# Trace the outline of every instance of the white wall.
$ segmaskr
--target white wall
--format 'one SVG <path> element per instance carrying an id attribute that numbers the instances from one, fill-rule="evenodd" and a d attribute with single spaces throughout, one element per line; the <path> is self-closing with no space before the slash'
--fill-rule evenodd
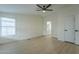
<path id="1" fill-rule="evenodd" d="M 43 30 L 43 20 L 41 16 L 38 16 L 38 15 L 19 15 L 19 14 L 0 13 L 0 17 L 10 17 L 10 18 L 14 18 L 16 20 L 16 35 L 15 36 L 7 36 L 7 37 L 3 37 L 3 38 L 1 37 L 3 39 L 3 38 L 6 38 L 6 39 L 8 38 L 8 39 L 11 39 L 11 40 L 14 39 L 14 40 L 17 39 L 17 40 L 27 39 L 27 38 L 32 38 L 33 37 L 39 36 L 42 35 L 43 32 L 42 30 Z M 0 36 L 1 36 L 1 35 Z"/>
<path id="2" fill-rule="evenodd" d="M 79 5 L 69 5 L 71 6 L 64 7 L 59 9 L 54 12 L 51 12 L 53 13 L 49 15 L 44 17 L 43 19 L 41 16 L 35 15 L 26 15 L 14 14 L 4 13 L 0 13 L 0 17 L 9 17 L 17 19 L 16 20 L 16 35 L 11 37 L 11 35 L 9 38 L 9 36 L 5 38 L 14 39 L 19 39 L 17 40 L 25 39 L 37 36 L 44 35 L 42 34 L 46 35 L 46 23 L 47 21 L 51 21 L 52 23 L 52 36 L 56 37 L 60 40 L 64 40 L 64 19 L 67 19 L 64 17 L 70 15 L 68 16 L 72 15 L 76 16 L 74 15 L 79 14 L 79 7 L 78 9 Z"/>
<path id="3" fill-rule="evenodd" d="M 46 23 L 45 25 L 46 21 L 52 21 L 52 36 L 56 37 L 60 40 L 64 41 L 64 21 L 66 18 L 66 16 L 70 16 L 74 15 L 75 16 L 77 14 L 79 14 L 79 5 L 69 5 L 69 6 L 61 8 L 60 9 L 55 11 L 56 12 L 51 12 L 53 13 L 49 15 L 44 18 L 44 31 L 43 32 L 45 36 L 46 32 L 45 30 L 46 28 Z"/>
<path id="4" fill-rule="evenodd" d="M 57 27 L 56 20 L 57 22 L 56 17 L 57 19 L 56 14 L 53 15 L 51 15 L 44 18 L 44 27 L 43 34 L 46 35 L 47 34 L 46 30 L 47 26 L 46 28 L 46 23 L 47 21 L 51 21 L 52 25 L 51 23 L 52 26 L 51 31 L 53 36 L 56 37 L 57 35 L 57 30 L 56 32 L 57 28 L 56 25 Z"/>

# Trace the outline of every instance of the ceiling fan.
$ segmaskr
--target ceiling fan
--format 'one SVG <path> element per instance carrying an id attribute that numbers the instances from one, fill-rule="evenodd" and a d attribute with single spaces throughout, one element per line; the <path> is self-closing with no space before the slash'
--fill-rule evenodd
<path id="1" fill-rule="evenodd" d="M 40 10 L 36 10 L 36 11 L 40 11 L 44 12 L 49 11 L 54 11 L 51 9 L 47 9 L 52 5 L 50 4 L 41 4 L 43 5 L 37 4 L 36 6 L 40 8 Z"/>

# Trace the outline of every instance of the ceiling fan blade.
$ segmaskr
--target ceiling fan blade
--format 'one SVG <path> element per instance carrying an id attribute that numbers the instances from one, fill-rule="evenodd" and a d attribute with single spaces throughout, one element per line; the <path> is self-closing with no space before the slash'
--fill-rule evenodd
<path id="1" fill-rule="evenodd" d="M 51 5 L 50 3 L 46 8 L 50 7 Z"/>
<path id="2" fill-rule="evenodd" d="M 38 11 L 42 11 L 40 10 L 35 10 Z"/>
<path id="3" fill-rule="evenodd" d="M 46 9 L 46 11 L 54 11 L 51 9 Z"/>
<path id="4" fill-rule="evenodd" d="M 42 11 L 42 9 L 38 9 L 35 11 Z"/>
<path id="5" fill-rule="evenodd" d="M 38 4 L 36 5 L 40 8 L 43 8 Z"/>

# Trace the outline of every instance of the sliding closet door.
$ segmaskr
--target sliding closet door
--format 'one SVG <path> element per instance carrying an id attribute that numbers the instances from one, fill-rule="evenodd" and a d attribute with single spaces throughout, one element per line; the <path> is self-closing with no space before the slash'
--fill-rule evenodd
<path id="1" fill-rule="evenodd" d="M 66 41 L 74 43 L 74 37 L 75 39 L 74 34 L 74 16 L 70 16 L 72 15 L 68 16 L 65 16 L 64 19 L 64 41 Z"/>
<path id="2" fill-rule="evenodd" d="M 75 43 L 78 44 L 79 44 L 79 15 L 76 15 L 75 18 Z"/>

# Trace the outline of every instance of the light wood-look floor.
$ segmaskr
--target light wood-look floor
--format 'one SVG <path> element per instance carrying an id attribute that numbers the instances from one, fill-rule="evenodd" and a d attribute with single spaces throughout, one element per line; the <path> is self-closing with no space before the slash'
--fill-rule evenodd
<path id="1" fill-rule="evenodd" d="M 72 44 L 63 42 L 51 37 L 47 36 L 45 37 L 40 37 L 29 40 L 25 40 L 13 42 L 12 43 L 2 44 L 0 46 L 0 54 L 70 54 L 79 53 L 79 46 Z"/>

